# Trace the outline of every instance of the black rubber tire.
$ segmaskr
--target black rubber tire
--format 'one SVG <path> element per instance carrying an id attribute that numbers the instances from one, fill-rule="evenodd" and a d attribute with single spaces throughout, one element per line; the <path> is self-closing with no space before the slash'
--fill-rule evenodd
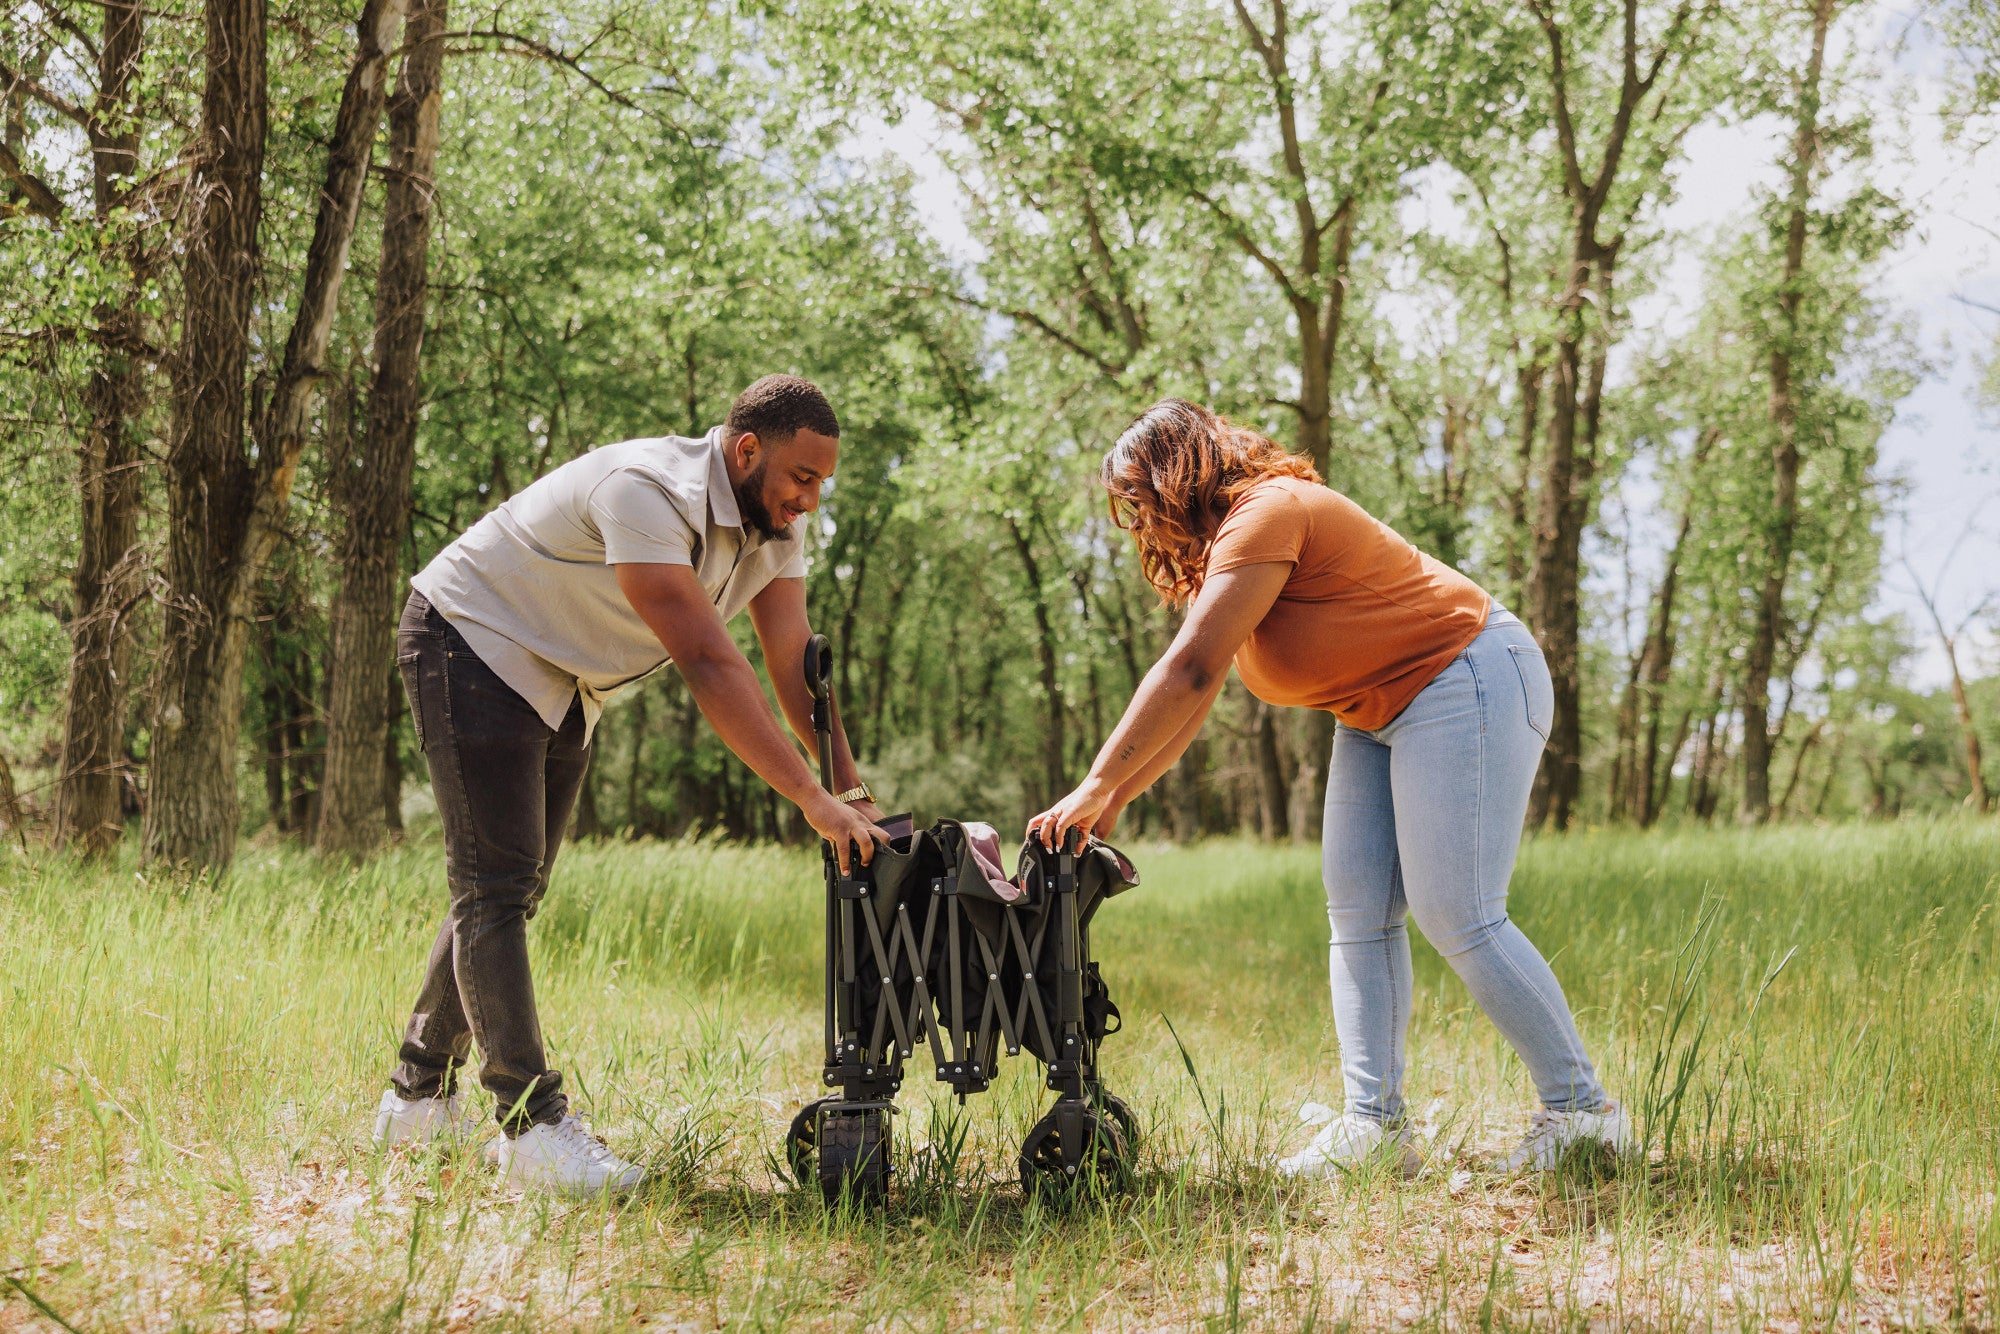
<path id="1" fill-rule="evenodd" d="M 819 1114 L 822 1107 L 836 1099 L 820 1098 L 809 1103 L 792 1119 L 784 1141 L 785 1159 L 791 1171 L 795 1185 L 804 1188 L 816 1182 L 819 1129 Z"/>
<path id="2" fill-rule="evenodd" d="M 1142 1138 L 1136 1115 L 1128 1104 L 1117 1095 L 1099 1091 L 1097 1105 L 1114 1122 L 1123 1138 L 1123 1144 L 1127 1155 L 1137 1150 Z"/>
<path id="3" fill-rule="evenodd" d="M 818 1178 L 824 1199 L 830 1205 L 838 1204 L 843 1197 L 874 1208 L 886 1201 L 893 1168 L 889 1109 L 881 1106 L 847 1113 L 830 1106 L 820 1120 L 818 1151 Z"/>
<path id="4" fill-rule="evenodd" d="M 1024 1141 L 1019 1160 L 1020 1181 L 1025 1194 L 1060 1201 L 1076 1199 L 1097 1191 L 1124 1189 L 1130 1177 L 1130 1151 L 1115 1117 L 1085 1109 L 1081 1114 L 1086 1146 L 1074 1174 L 1067 1170 L 1058 1113 L 1052 1111 L 1033 1127 Z"/>

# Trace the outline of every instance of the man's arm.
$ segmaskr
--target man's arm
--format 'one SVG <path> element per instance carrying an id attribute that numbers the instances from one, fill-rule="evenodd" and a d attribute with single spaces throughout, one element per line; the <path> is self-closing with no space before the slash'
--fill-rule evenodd
<path id="1" fill-rule="evenodd" d="M 763 651 L 767 672 L 783 713 L 802 744 L 815 755 L 817 743 L 812 728 L 812 697 L 803 672 L 804 649 L 811 635 L 803 578 L 775 579 L 747 605 Z M 832 701 L 833 774 L 836 791 L 849 790 L 863 783 L 840 718 L 837 701 Z M 874 802 L 855 802 L 854 807 L 873 821 L 882 818 Z"/>
<path id="2" fill-rule="evenodd" d="M 622 563 L 614 567 L 622 593 L 671 656 L 702 713 L 727 746 L 773 788 L 796 804 L 817 832 L 832 843 L 844 873 L 847 869 L 849 841 L 859 844 L 863 862 L 871 860 L 879 832 L 865 816 L 834 800 L 819 784 L 768 708 L 756 674 L 735 644 L 690 567 L 676 564 Z"/>

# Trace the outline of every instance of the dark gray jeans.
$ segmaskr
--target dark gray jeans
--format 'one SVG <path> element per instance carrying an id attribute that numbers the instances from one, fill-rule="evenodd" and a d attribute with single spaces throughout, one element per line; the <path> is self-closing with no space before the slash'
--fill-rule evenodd
<path id="1" fill-rule="evenodd" d="M 392 1083 L 403 1098 L 449 1096 L 474 1043 L 481 1053 L 480 1083 L 495 1097 L 502 1126 L 510 1135 L 562 1119 L 568 1107 L 560 1073 L 547 1067 L 530 974 L 525 928 L 543 895 L 590 758 L 580 700 L 573 703 L 560 729 L 552 730 L 519 694 L 498 677 L 421 594 L 411 593 L 398 628 L 397 660 L 431 775 L 444 836 L 450 905 L 430 952 L 426 975 L 403 1039 Z"/>

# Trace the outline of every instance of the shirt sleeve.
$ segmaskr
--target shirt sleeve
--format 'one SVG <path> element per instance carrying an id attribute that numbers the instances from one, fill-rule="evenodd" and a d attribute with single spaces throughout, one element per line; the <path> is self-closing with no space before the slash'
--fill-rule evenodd
<path id="1" fill-rule="evenodd" d="M 1226 516 L 1210 548 L 1204 574 L 1212 575 L 1243 566 L 1280 562 L 1296 565 L 1305 546 L 1309 519 L 1302 502 L 1282 485 L 1256 485 L 1237 499 Z"/>
<path id="2" fill-rule="evenodd" d="M 803 543 L 796 534 L 791 544 L 792 550 L 784 565 L 773 578 L 805 578 L 808 573 L 808 563 L 805 555 Z"/>
<path id="3" fill-rule="evenodd" d="M 692 565 L 698 540 L 692 525 L 666 490 L 646 474 L 627 468 L 606 475 L 591 492 L 587 506 L 604 543 L 606 564 L 641 563 Z"/>

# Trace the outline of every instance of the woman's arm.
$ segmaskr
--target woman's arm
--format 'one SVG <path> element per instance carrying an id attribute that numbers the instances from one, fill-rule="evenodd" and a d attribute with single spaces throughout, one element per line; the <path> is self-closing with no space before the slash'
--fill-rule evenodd
<path id="1" fill-rule="evenodd" d="M 1109 838 L 1125 808 L 1178 762 L 1199 733 L 1227 681 L 1226 673 L 1218 677 L 1201 700 L 1180 732 L 1149 760 L 1138 774 L 1122 783 L 1089 830 L 1098 837 Z"/>
<path id="2" fill-rule="evenodd" d="M 1114 794 L 1112 804 L 1114 809 L 1120 810 L 1155 783 L 1180 760 L 1201 730 L 1227 680 L 1226 671 L 1218 676 L 1199 700 L 1180 731 L 1145 763 L 1137 773 L 1120 784 Z"/>
<path id="3" fill-rule="evenodd" d="M 1091 828 L 1117 796 L 1128 802 L 1166 770 L 1193 738 L 1221 686 L 1234 654 L 1273 606 L 1294 566 L 1287 561 L 1240 566 L 1207 579 L 1173 644 L 1142 681 L 1114 731 L 1101 748 L 1086 779 L 1077 789 L 1030 822 L 1029 832 L 1053 847 L 1071 826 Z"/>

